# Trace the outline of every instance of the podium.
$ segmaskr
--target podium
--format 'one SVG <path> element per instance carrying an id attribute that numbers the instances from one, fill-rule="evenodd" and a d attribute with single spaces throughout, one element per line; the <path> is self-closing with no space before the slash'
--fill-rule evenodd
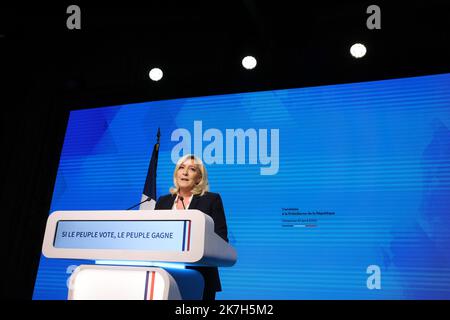
<path id="1" fill-rule="evenodd" d="M 138 210 L 134 211 L 55 211 L 48 218 L 43 244 L 43 255 L 48 258 L 95 260 L 95 264 L 86 264 L 78 266 L 69 279 L 68 300 L 127 300 L 161 300 L 202 299 L 204 282 L 200 273 L 184 266 L 212 266 L 229 267 L 235 264 L 237 257 L 236 250 L 214 232 L 214 223 L 212 218 L 198 210 Z"/>

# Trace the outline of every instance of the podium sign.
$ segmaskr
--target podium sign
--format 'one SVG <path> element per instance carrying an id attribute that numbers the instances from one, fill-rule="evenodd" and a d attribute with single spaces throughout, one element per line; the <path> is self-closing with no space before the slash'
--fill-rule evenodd
<path id="1" fill-rule="evenodd" d="M 105 220 L 101 221 L 61 220 L 63 221 L 58 221 L 54 241 L 54 248 L 100 249 L 142 250 L 154 250 L 175 251 L 182 252 L 190 249 L 191 220 L 143 220 L 135 221 L 131 220 L 116 221 L 118 220 L 110 221 Z"/>
<path id="2" fill-rule="evenodd" d="M 214 223 L 212 218 L 198 210 L 136 210 L 134 211 L 55 211 L 49 216 L 43 243 L 43 254 L 48 258 L 84 259 L 93 260 L 118 260 L 156 262 L 176 262 L 188 265 L 213 266 L 232 266 L 236 260 L 236 253 L 234 249 L 214 232 Z"/>

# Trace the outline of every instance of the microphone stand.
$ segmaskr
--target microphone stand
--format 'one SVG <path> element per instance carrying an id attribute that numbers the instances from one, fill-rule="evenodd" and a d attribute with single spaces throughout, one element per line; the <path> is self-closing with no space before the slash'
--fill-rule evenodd
<path id="1" fill-rule="evenodd" d="M 135 205 L 134 205 L 131 207 L 125 210 L 130 210 L 142 204 L 143 203 L 151 200 L 152 199 L 148 198 L 147 199 Z"/>
<path id="2" fill-rule="evenodd" d="M 179 196 L 179 200 L 180 199 L 183 206 L 184 210 L 186 210 L 184 203 L 183 199 L 184 201 L 184 197 L 183 196 Z"/>

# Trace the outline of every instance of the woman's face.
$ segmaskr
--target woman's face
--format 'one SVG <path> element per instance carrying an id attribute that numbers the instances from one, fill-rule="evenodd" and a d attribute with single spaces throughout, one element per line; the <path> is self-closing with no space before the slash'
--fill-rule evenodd
<path id="1" fill-rule="evenodd" d="M 200 171 L 195 163 L 193 159 L 188 159 L 180 165 L 176 173 L 176 180 L 179 187 L 181 189 L 188 191 L 192 190 L 195 186 L 201 179 Z"/>

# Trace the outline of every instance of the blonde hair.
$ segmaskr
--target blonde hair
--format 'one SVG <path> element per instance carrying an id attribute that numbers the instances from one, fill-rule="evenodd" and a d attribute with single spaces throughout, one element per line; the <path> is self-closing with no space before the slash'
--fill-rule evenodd
<path id="1" fill-rule="evenodd" d="M 179 168 L 186 160 L 190 159 L 194 160 L 194 163 L 199 170 L 200 176 L 200 181 L 196 184 L 192 190 L 193 195 L 204 195 L 205 192 L 209 191 L 209 185 L 207 171 L 201 160 L 197 157 L 191 154 L 189 154 L 180 158 L 177 162 L 173 175 L 173 180 L 174 186 L 169 189 L 170 193 L 174 195 L 179 192 L 179 187 L 177 183 L 176 175 Z"/>

